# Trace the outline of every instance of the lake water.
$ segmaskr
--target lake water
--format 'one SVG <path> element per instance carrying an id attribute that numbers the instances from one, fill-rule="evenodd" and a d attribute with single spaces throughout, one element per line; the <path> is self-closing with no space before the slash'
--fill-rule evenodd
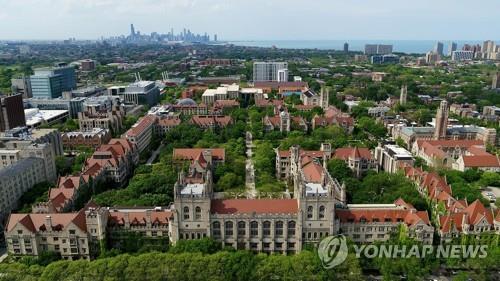
<path id="1" fill-rule="evenodd" d="M 424 54 L 427 52 L 432 50 L 437 41 L 433 40 L 273 40 L 263 40 L 261 41 L 229 41 L 229 43 L 240 46 L 269 47 L 273 47 L 289 49 L 300 49 L 343 50 L 343 45 L 346 41 L 349 45 L 349 51 L 364 51 L 364 44 L 393 44 L 393 52 L 412 53 Z M 482 41 L 475 41 L 457 40 L 455 41 L 458 45 L 458 49 L 461 49 L 464 44 L 480 44 L 482 47 Z M 449 41 L 442 41 L 444 44 L 444 52 L 447 53 Z"/>

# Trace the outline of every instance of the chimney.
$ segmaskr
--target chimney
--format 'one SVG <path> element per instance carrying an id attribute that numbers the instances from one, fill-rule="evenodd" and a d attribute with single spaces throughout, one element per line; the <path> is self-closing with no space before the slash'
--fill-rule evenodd
<path id="1" fill-rule="evenodd" d="M 50 215 L 47 215 L 45 218 L 45 224 L 47 231 L 53 230 L 52 229 L 52 220 Z"/>
<path id="2" fill-rule="evenodd" d="M 146 223 L 147 225 L 151 225 L 152 221 L 151 220 L 151 216 L 152 210 L 146 210 Z"/>

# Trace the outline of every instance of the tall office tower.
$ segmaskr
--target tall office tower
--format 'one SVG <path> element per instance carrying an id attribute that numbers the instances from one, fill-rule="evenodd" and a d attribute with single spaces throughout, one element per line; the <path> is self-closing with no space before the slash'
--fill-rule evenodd
<path id="1" fill-rule="evenodd" d="M 378 45 L 374 44 L 367 44 L 365 45 L 364 54 L 367 55 L 372 55 L 377 54 L 378 49 Z"/>
<path id="2" fill-rule="evenodd" d="M 35 74 L 30 77 L 33 97 L 38 98 L 44 98 L 49 99 L 56 98 L 62 96 L 62 92 L 66 91 L 70 91 L 76 88 L 76 78 L 75 71 L 74 67 L 65 65 L 55 67 L 49 68 L 42 68 L 34 70 Z"/>
<path id="3" fill-rule="evenodd" d="M 401 89 L 400 97 L 400 101 L 399 102 L 401 105 L 405 105 L 407 101 L 407 85 L 403 85 Z"/>
<path id="4" fill-rule="evenodd" d="M 435 126 L 434 139 L 438 140 L 446 138 L 448 121 L 448 104 L 446 100 L 442 100 L 444 101 L 441 101 L 440 106 L 438 109 L 435 120 Z"/>
<path id="5" fill-rule="evenodd" d="M 283 82 L 288 81 L 288 64 L 285 62 L 254 62 L 253 69 L 253 82 L 264 81 L 279 81 Z"/>
<path id="6" fill-rule="evenodd" d="M 214 41 L 217 42 L 218 40 L 218 38 L 217 34 L 214 34 Z"/>
<path id="7" fill-rule="evenodd" d="M 442 42 L 437 42 L 435 46 L 434 45 L 434 49 L 433 51 L 441 56 L 443 56 L 443 52 L 444 46 Z"/>
<path id="8" fill-rule="evenodd" d="M 3 132 L 12 129 L 16 127 L 26 126 L 26 122 L 25 118 L 22 94 L 16 94 L 9 96 L 0 96 L 0 131 Z"/>
<path id="9" fill-rule="evenodd" d="M 393 45 L 389 45 L 379 44 L 377 47 L 377 54 L 384 55 L 388 54 L 392 54 L 393 50 Z"/>
<path id="10" fill-rule="evenodd" d="M 492 84 L 492 89 L 500 89 L 500 72 L 497 72 L 497 73 L 493 75 Z"/>
<path id="11" fill-rule="evenodd" d="M 135 29 L 133 24 L 131 24 L 130 27 L 131 31 L 130 36 L 133 37 L 135 36 Z"/>
<path id="12" fill-rule="evenodd" d="M 349 44 L 346 42 L 345 41 L 343 48 L 344 52 L 347 53 L 349 52 Z"/>
<path id="13" fill-rule="evenodd" d="M 448 46 L 448 56 L 451 56 L 453 52 L 457 50 L 457 43 L 453 42 L 450 42 Z"/>

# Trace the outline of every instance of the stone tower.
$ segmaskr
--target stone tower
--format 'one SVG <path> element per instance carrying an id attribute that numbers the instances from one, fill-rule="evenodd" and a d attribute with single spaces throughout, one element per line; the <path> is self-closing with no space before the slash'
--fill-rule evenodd
<path id="1" fill-rule="evenodd" d="M 320 98 L 320 107 L 324 109 L 328 108 L 329 104 L 329 89 L 324 86 L 321 87 Z"/>
<path id="2" fill-rule="evenodd" d="M 446 139 L 448 120 L 448 104 L 446 100 L 441 101 L 441 102 L 437 112 L 435 120 L 435 124 L 434 139 L 438 140 L 441 139 Z"/>
<path id="3" fill-rule="evenodd" d="M 291 126 L 290 124 L 291 122 L 289 113 L 285 110 L 284 110 L 280 112 L 280 131 L 283 132 L 290 132 Z"/>
<path id="4" fill-rule="evenodd" d="M 401 89 L 400 98 L 400 105 L 405 105 L 407 101 L 407 85 L 403 85 Z"/>

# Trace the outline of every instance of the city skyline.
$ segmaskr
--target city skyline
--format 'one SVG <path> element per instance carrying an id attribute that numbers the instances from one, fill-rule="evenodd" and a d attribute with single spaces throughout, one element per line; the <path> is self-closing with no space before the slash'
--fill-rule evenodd
<path id="1" fill-rule="evenodd" d="M 421 1 L 416 5 L 404 5 L 394 0 L 384 0 L 380 3 L 359 0 L 348 3 L 322 0 L 309 2 L 303 0 L 283 1 L 267 1 L 259 0 L 250 2 L 214 0 L 184 0 L 180 1 L 166 0 L 159 3 L 151 0 L 133 1 L 108 0 L 104 1 L 91 0 L 83 2 L 72 0 L 49 0 L 45 1 L 29 0 L 23 2 L 0 0 L 0 5 L 4 8 L 0 12 L 0 24 L 10 27 L 0 30 L 0 40 L 52 40 L 72 38 L 83 39 L 95 39 L 126 34 L 129 26 L 132 22 L 148 35 L 153 32 L 166 33 L 172 28 L 177 31 L 188 28 L 198 33 L 219 34 L 219 40 L 308 40 L 329 39 L 404 40 L 421 39 L 446 41 L 453 39 L 469 40 L 498 39 L 496 32 L 500 26 L 496 18 L 496 13 L 500 8 L 500 2 L 491 0 L 484 0 L 472 10 L 460 1 L 445 0 L 437 2 L 427 0 Z M 449 28 L 436 28 L 444 23 L 443 13 L 446 13 L 446 24 Z M 275 16 L 275 10 L 281 10 L 279 21 Z M 21 11 L 24 16 L 20 17 L 14 11 Z M 314 21 L 296 20 L 314 18 Z M 267 28 L 274 25 L 284 28 Z M 463 26 L 464 19 L 469 23 Z M 252 28 L 247 28 L 250 21 Z"/>

